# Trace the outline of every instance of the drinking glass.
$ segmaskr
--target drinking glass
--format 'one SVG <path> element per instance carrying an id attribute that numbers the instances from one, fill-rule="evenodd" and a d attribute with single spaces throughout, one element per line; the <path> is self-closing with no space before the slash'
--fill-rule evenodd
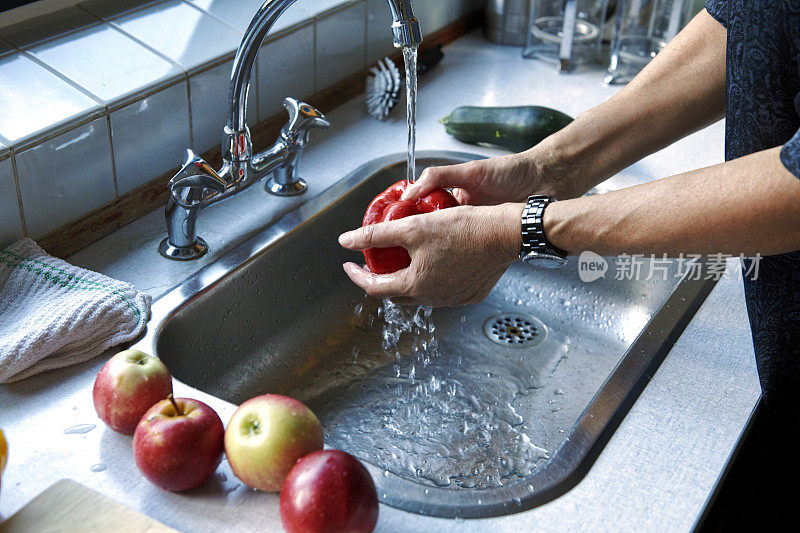
<path id="1" fill-rule="evenodd" d="M 683 27 L 688 22 L 692 0 L 619 0 L 615 18 L 609 66 L 603 81 L 608 84 L 616 84 L 627 83 L 650 62 Z"/>
<path id="2" fill-rule="evenodd" d="M 599 63 L 602 40 L 609 0 L 531 0 L 527 42 L 523 52 L 523 57 L 540 59 L 556 63 L 561 72 L 571 71 L 575 66 Z"/>

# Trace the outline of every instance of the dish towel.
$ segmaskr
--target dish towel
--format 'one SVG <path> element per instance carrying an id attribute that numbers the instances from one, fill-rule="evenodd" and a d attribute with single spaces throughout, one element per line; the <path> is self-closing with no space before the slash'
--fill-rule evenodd
<path id="1" fill-rule="evenodd" d="M 137 291 L 132 285 L 72 265 L 49 255 L 32 240 L 24 238 L 0 252 L 0 383 L 15 382 L 48 370 L 65 367 L 86 361 L 103 353 L 106 349 L 133 339 L 143 332 L 150 315 L 151 295 Z"/>

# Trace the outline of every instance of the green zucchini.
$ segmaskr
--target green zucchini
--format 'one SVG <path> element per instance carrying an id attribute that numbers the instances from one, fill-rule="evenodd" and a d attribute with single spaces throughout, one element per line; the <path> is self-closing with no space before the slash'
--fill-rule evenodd
<path id="1" fill-rule="evenodd" d="M 573 119 L 564 113 L 550 108 L 539 106 L 497 107 L 482 107 L 464 106 L 456 109 L 449 115 L 439 121 L 445 126 L 445 131 L 463 143 L 482 143 L 496 145 L 515 152 L 521 152 L 534 146 L 550 135 L 567 126 Z"/>

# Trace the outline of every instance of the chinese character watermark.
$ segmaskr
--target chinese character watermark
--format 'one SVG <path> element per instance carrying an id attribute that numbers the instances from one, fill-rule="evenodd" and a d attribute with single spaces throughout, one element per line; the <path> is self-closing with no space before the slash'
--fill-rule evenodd
<path id="1" fill-rule="evenodd" d="M 578 271 L 580 279 L 584 282 L 589 283 L 605 277 L 613 267 L 613 278 L 620 281 L 627 280 L 657 280 L 666 281 L 669 277 L 683 278 L 691 280 L 712 280 L 716 281 L 733 276 L 757 281 L 762 257 L 759 253 L 752 257 L 720 253 L 703 256 L 699 254 L 681 254 L 677 257 L 637 254 L 623 254 L 614 258 L 605 258 L 591 251 L 583 251 L 578 258 Z M 739 258 L 742 268 L 729 268 L 729 262 Z"/>

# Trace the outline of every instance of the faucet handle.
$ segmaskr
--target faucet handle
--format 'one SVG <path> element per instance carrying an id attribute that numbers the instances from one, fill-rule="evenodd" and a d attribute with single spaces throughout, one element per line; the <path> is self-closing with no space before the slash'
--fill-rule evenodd
<path id="1" fill-rule="evenodd" d="M 330 127 L 330 124 L 324 115 L 319 110 L 308 104 L 290 97 L 284 99 L 284 106 L 289 114 L 289 122 L 282 128 L 282 135 L 284 139 L 292 143 L 302 145 L 308 142 L 309 132 L 310 128 L 317 128 L 326 129 Z"/>
<path id="2" fill-rule="evenodd" d="M 179 172 L 171 178 L 168 184 L 171 195 L 177 204 L 187 209 L 195 207 L 201 202 L 203 189 L 209 189 L 221 194 L 225 192 L 227 184 L 207 162 L 195 154 L 191 149 L 187 149 L 187 158 Z"/>

